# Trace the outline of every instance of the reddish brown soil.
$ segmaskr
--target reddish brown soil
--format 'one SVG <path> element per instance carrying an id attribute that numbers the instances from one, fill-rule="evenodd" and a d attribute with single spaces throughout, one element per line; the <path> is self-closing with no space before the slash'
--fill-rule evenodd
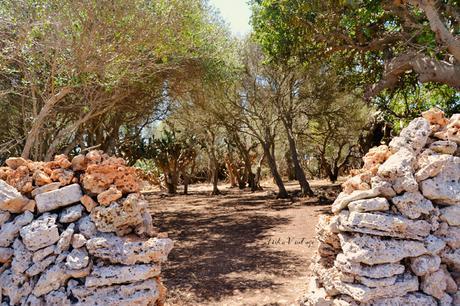
<path id="1" fill-rule="evenodd" d="M 166 196 L 157 192 L 148 196 L 150 201 L 155 224 L 162 231 L 166 231 L 175 242 L 175 246 L 169 256 L 169 260 L 163 268 L 164 281 L 169 290 L 167 302 L 167 306 L 186 305 L 296 305 L 306 287 L 309 273 L 308 268 L 316 247 L 314 233 L 318 215 L 329 210 L 329 205 L 319 205 L 317 199 L 298 198 L 286 200 L 275 199 L 273 186 L 265 186 L 263 191 L 253 193 L 221 186 L 223 194 L 219 196 L 210 196 L 210 187 L 206 185 L 195 185 L 191 187 L 191 195 Z M 287 186 L 292 192 L 297 186 L 292 183 Z"/>

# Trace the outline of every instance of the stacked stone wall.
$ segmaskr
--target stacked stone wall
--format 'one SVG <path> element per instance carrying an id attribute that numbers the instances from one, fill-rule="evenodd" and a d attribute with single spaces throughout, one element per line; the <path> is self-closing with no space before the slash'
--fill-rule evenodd
<path id="1" fill-rule="evenodd" d="M 161 281 L 161 266 L 174 244 L 169 238 L 157 234 L 152 224 L 152 219 L 147 210 L 147 204 L 139 192 L 139 183 L 134 169 L 126 166 L 123 159 L 108 156 L 101 151 L 92 151 L 84 155 L 78 155 L 70 161 L 65 155 L 59 155 L 49 162 L 34 162 L 20 158 L 9 158 L 6 162 L 6 167 L 0 167 L 0 305 L 163 305 L 166 290 Z"/>
<path id="2" fill-rule="evenodd" d="M 332 215 L 322 216 L 317 227 L 318 250 L 311 267 L 313 272 L 303 304 L 310 305 L 460 305 L 460 148 L 460 113 L 447 119 L 439 109 L 432 109 L 410 123 L 388 146 L 384 145 L 372 149 L 364 158 L 364 166 L 343 184 L 343 191 L 332 205 Z"/>

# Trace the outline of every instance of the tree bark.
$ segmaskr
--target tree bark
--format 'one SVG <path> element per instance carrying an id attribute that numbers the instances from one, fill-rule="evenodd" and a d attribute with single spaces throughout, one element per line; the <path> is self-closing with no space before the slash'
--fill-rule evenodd
<path id="1" fill-rule="evenodd" d="M 301 190 L 301 196 L 314 196 L 314 193 L 309 184 L 306 178 L 305 173 L 302 168 L 298 157 L 298 153 L 296 147 L 296 143 L 294 138 L 292 134 L 292 129 L 285 123 L 285 127 L 289 145 L 289 148 L 291 155 L 292 162 L 294 166 L 295 176 L 299 183 Z"/>
<path id="2" fill-rule="evenodd" d="M 460 90 L 460 65 L 441 60 L 437 60 L 433 58 L 419 54 L 413 53 L 407 53 L 393 58 L 390 62 L 386 63 L 384 73 L 381 80 L 370 88 L 365 94 L 365 98 L 368 100 L 377 95 L 385 89 L 392 89 L 396 87 L 399 81 L 399 78 L 408 71 L 413 70 L 418 76 L 419 81 L 423 83 L 434 82 L 445 84 L 457 89 Z"/>
<path id="3" fill-rule="evenodd" d="M 265 142 L 262 144 L 264 151 L 264 155 L 266 156 L 269 167 L 272 175 L 278 188 L 278 191 L 277 198 L 288 198 L 289 196 L 285 188 L 284 184 L 280 175 L 277 168 L 276 161 L 271 151 L 271 147 L 270 143 Z"/>

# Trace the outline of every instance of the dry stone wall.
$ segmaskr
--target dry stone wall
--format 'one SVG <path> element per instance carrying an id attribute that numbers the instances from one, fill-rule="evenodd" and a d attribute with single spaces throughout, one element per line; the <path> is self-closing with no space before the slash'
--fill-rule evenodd
<path id="1" fill-rule="evenodd" d="M 174 243 L 168 238 L 157 234 L 152 225 L 152 219 L 146 208 L 146 203 L 139 192 L 139 183 L 134 169 L 126 166 L 123 159 L 110 157 L 100 151 L 92 151 L 84 155 L 78 155 L 70 161 L 63 155 L 58 155 L 52 162 L 34 162 L 20 158 L 9 158 L 6 162 L 7 167 L 0 167 L 0 301 L 2 305 L 163 305 L 166 291 L 160 279 L 161 263 L 165 262 Z"/>
<path id="2" fill-rule="evenodd" d="M 460 305 L 460 113 L 447 119 L 439 109 L 432 109 L 410 123 L 388 146 L 384 145 L 371 149 L 364 159 L 364 166 L 343 184 L 343 191 L 332 205 L 333 215 L 321 217 L 317 227 L 318 250 L 311 266 L 314 276 L 310 280 L 307 293 L 301 303 L 308 305 Z"/>

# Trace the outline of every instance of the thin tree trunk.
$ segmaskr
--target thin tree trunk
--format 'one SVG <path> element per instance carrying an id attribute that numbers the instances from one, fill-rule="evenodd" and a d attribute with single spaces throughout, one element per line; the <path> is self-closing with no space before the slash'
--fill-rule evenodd
<path id="1" fill-rule="evenodd" d="M 261 174 L 261 169 L 263 161 L 265 158 L 265 153 L 262 153 L 262 155 L 259 160 L 257 166 L 255 177 L 254 180 L 254 184 L 252 188 L 251 186 L 251 191 L 262 190 L 262 187 L 260 186 Z"/>
<path id="2" fill-rule="evenodd" d="M 220 194 L 220 192 L 218 188 L 218 163 L 213 153 L 212 162 L 212 180 L 213 188 L 212 195 L 216 195 Z"/>
<path id="3" fill-rule="evenodd" d="M 284 184 L 280 175 L 277 168 L 276 161 L 270 149 L 271 145 L 265 142 L 265 143 L 261 144 L 263 145 L 265 155 L 272 175 L 278 188 L 278 191 L 277 198 L 288 198 L 289 196 L 285 188 Z"/>
<path id="4" fill-rule="evenodd" d="M 304 172 L 301 166 L 298 158 L 298 154 L 296 148 L 296 144 L 291 131 L 288 127 L 286 127 L 287 135 L 292 162 L 294 166 L 295 176 L 298 181 L 301 188 L 301 195 L 304 196 L 314 196 L 314 193 L 311 188 L 307 180 Z"/>

